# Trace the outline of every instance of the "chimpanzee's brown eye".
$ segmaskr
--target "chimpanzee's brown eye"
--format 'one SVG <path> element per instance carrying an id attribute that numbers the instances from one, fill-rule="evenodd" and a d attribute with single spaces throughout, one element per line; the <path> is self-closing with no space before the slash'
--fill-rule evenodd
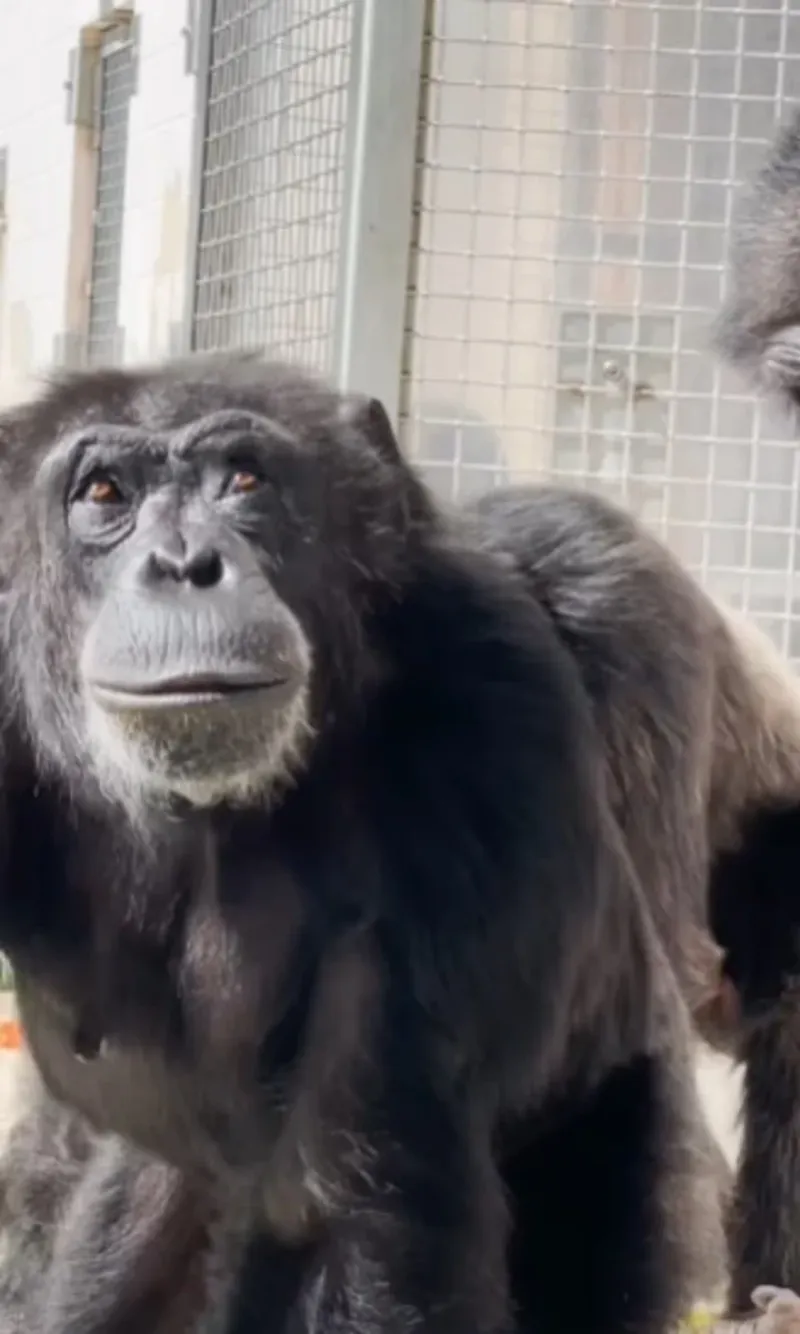
<path id="1" fill-rule="evenodd" d="M 98 505 L 120 504 L 122 498 L 120 491 L 113 479 L 106 475 L 98 474 L 89 481 L 83 493 L 83 499 L 90 503 Z"/>
<path id="2" fill-rule="evenodd" d="M 238 469 L 231 477 L 228 484 L 228 490 L 233 493 L 240 494 L 247 494 L 257 490 L 260 485 L 260 479 L 252 471 L 245 469 Z"/>

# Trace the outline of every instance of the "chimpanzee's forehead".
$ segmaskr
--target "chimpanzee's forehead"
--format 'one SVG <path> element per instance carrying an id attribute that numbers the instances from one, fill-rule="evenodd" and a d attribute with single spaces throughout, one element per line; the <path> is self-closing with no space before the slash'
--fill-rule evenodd
<path id="1" fill-rule="evenodd" d="M 153 419 L 120 421 L 85 420 L 79 425 L 63 431 L 54 447 L 45 459 L 40 470 L 40 477 L 51 476 L 71 467 L 86 451 L 101 450 L 106 457 L 134 453 L 180 458 L 189 456 L 195 451 L 225 447 L 245 440 L 263 448 L 296 446 L 298 442 L 295 436 L 280 423 L 259 413 L 236 408 L 222 408 L 188 420 L 185 424 L 170 423 L 157 427 Z"/>
<path id="2" fill-rule="evenodd" d="M 224 414 L 235 415 L 248 423 L 243 428 L 286 448 L 287 442 L 314 447 L 339 432 L 342 396 L 301 370 L 274 363 L 232 359 L 210 364 L 199 359 L 155 371 L 115 370 L 79 373 L 52 384 L 46 394 L 3 419 L 3 467 L 43 479 L 58 472 L 75 452 L 77 441 L 100 435 L 113 450 L 115 437 L 130 444 L 137 438 L 140 448 L 168 449 L 223 429 Z"/>
<path id="3" fill-rule="evenodd" d="M 266 387 L 243 384 L 167 382 L 154 380 L 139 385 L 131 395 L 118 419 L 119 424 L 134 425 L 157 434 L 190 435 L 196 431 L 207 434 L 210 422 L 237 414 L 259 420 L 284 434 L 288 432 L 287 421 L 297 420 L 297 412 L 287 414 L 279 395 L 271 394 Z"/>
<path id="4" fill-rule="evenodd" d="M 223 408 L 190 419 L 185 423 L 168 422 L 159 428 L 152 422 L 112 422 L 101 420 L 88 423 L 64 435 L 64 445 L 69 451 L 76 443 L 83 446 L 96 444 L 111 448 L 149 450 L 178 457 L 187 455 L 200 446 L 213 446 L 215 442 L 225 443 L 244 437 L 268 445 L 272 443 L 292 445 L 297 443 L 297 437 L 279 422 L 262 414 L 239 408 Z"/>
<path id="5" fill-rule="evenodd" d="M 340 395 L 299 368 L 245 358 L 231 357 L 210 362 L 197 358 L 158 370 L 144 371 L 121 369 L 80 373 L 53 384 L 43 397 L 28 404 L 23 414 L 29 436 L 43 443 L 53 443 L 62 436 L 89 425 L 137 426 L 155 433 L 179 431 L 215 412 L 235 409 L 260 415 L 299 435 L 313 433 L 317 427 L 330 424 L 338 415 Z"/>
<path id="6" fill-rule="evenodd" d="M 232 386 L 216 383 L 177 383 L 154 380 L 128 384 L 127 392 L 111 396 L 88 396 L 62 417 L 60 434 L 70 433 L 83 427 L 120 427 L 139 428 L 140 432 L 163 436 L 186 433 L 214 418 L 237 413 L 270 422 L 283 432 L 287 431 L 287 422 L 297 422 L 300 426 L 309 416 L 308 406 L 296 401 L 287 409 L 287 402 L 279 395 L 271 394 L 262 387 Z"/>

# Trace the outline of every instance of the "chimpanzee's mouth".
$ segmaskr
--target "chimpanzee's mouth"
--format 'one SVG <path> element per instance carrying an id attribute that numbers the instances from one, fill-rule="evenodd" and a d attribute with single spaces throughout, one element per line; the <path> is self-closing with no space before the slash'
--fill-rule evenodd
<path id="1" fill-rule="evenodd" d="M 100 704 L 112 710 L 189 707 L 226 701 L 231 701 L 265 691 L 274 691 L 287 684 L 287 677 L 267 677 L 250 672 L 235 673 L 206 673 L 184 674 L 139 681 L 92 681 L 91 686 L 92 692 Z"/>

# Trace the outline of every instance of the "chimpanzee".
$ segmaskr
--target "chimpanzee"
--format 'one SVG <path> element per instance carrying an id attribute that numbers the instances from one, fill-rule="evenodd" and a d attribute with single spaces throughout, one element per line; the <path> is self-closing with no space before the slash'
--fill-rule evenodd
<path id="1" fill-rule="evenodd" d="M 663 633 L 650 644 L 634 613 L 597 630 L 597 672 L 581 658 L 519 559 L 503 552 L 473 516 L 445 516 L 402 457 L 379 404 L 341 395 L 302 371 L 244 356 L 68 375 L 0 418 L 2 759 L 0 944 L 13 962 L 26 1040 L 47 1089 L 101 1136 L 62 1217 L 27 1328 L 51 1334 L 128 1331 L 174 1255 L 175 1329 L 323 1329 L 351 1334 L 471 1334 L 522 1329 L 662 1334 L 686 1308 L 701 1241 L 695 1173 L 699 1142 L 688 1017 L 675 964 L 678 938 L 695 941 L 705 881 L 703 747 L 716 679 L 708 650 L 717 623 L 693 585 L 664 561 L 662 601 L 645 615 Z M 604 634 L 630 670 L 630 741 L 643 745 L 626 787 L 656 839 L 642 877 L 617 809 L 619 780 L 592 691 L 608 666 Z M 212 1268 L 196 1320 L 183 1288 L 200 1249 Z M 644 633 L 653 674 L 644 698 L 634 657 Z M 567 587 L 565 615 L 588 595 Z M 655 750 L 637 726 L 646 707 Z M 660 737 L 680 761 L 661 766 Z"/>

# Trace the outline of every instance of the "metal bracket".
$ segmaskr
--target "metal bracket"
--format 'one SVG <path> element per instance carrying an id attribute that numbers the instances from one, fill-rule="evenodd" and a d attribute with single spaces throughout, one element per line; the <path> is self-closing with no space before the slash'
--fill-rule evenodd
<path id="1" fill-rule="evenodd" d="M 96 89 L 96 51 L 84 42 L 70 50 L 68 54 L 68 69 L 64 87 L 66 96 L 65 117 L 67 123 L 89 129 L 93 128 L 95 117 Z"/>
<path id="2" fill-rule="evenodd" d="M 132 94 L 138 90 L 138 58 L 141 42 L 141 18 L 129 6 L 120 6 L 101 0 L 99 18 L 82 31 L 79 43 L 69 51 L 67 74 L 64 84 L 65 95 L 65 118 L 67 123 L 89 129 L 95 128 L 98 109 L 99 84 L 98 75 L 99 54 L 118 42 L 131 44 L 133 63 Z"/>
<path id="3" fill-rule="evenodd" d="M 180 33 L 184 42 L 184 72 L 188 75 L 195 75 L 199 72 L 200 64 L 200 31 L 201 25 L 200 6 L 201 0 L 186 0 L 186 12 L 185 21 Z"/>
<path id="4" fill-rule="evenodd" d="M 118 4 L 111 0 L 99 0 L 97 22 L 95 26 L 101 29 L 112 27 L 129 25 L 134 19 L 133 5 Z"/>
<path id="5" fill-rule="evenodd" d="M 7 199 L 8 177 L 8 146 L 3 146 L 0 150 L 0 229 L 4 229 L 7 218 Z"/>
<path id="6" fill-rule="evenodd" d="M 132 49 L 131 54 L 132 67 L 131 90 L 131 96 L 137 95 L 139 88 L 139 74 L 141 43 L 141 35 L 142 15 L 135 15 L 131 20 L 129 28 L 129 41 Z"/>

